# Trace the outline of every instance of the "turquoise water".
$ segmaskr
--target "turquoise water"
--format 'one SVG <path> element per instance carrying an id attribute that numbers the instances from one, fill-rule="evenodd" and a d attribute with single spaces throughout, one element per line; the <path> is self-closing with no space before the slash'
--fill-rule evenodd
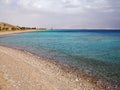
<path id="1" fill-rule="evenodd" d="M 78 69 L 83 70 L 88 69 L 97 73 L 103 76 L 109 80 L 116 81 L 114 82 L 120 83 L 120 31 L 110 31 L 98 30 L 100 31 L 89 30 L 83 31 L 85 30 L 55 30 L 51 31 L 47 30 L 49 31 L 40 31 L 25 33 L 9 35 L 4 36 L 0 36 L 0 45 L 3 45 L 20 49 L 28 51 L 32 53 L 40 56 L 45 57 L 52 59 L 61 63 L 65 63 L 78 68 Z"/>

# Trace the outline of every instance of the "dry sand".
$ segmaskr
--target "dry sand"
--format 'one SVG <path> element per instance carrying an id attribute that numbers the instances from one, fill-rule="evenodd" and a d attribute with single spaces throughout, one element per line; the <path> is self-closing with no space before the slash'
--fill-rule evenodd
<path id="1" fill-rule="evenodd" d="M 61 69 L 61 68 L 54 63 L 51 62 L 46 59 L 41 58 L 33 55 L 27 52 L 25 52 L 18 50 L 5 47 L 1 46 L 0 47 L 0 84 L 0 90 L 102 90 L 92 83 L 89 82 L 81 78 L 74 77 L 72 74 L 73 73 L 67 73 L 62 70 Z"/>
<path id="2" fill-rule="evenodd" d="M 39 31 L 37 30 L 19 30 L 15 31 L 6 31 L 0 32 L 0 35 L 6 35 L 10 34 L 21 33 L 28 32 Z M 42 31 L 42 30 L 41 29 L 41 31 Z"/>
<path id="3" fill-rule="evenodd" d="M 5 79 L 4 76 L 4 74 L 1 70 L 0 73 L 0 90 L 9 90 L 7 89 L 13 90 L 14 89 L 10 82 Z"/>

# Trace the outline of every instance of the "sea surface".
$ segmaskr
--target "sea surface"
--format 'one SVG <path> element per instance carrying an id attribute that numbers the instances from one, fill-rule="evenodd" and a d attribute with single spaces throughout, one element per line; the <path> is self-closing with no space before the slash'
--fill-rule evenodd
<path id="1" fill-rule="evenodd" d="M 120 84 L 120 30 L 75 30 L 48 30 L 44 31 L 39 31 L 23 33 L 15 34 L 10 35 L 0 36 L 0 45 L 2 45 L 10 47 L 28 51 L 36 55 L 54 60 L 58 62 L 67 64 L 77 68 L 80 70 L 84 71 L 85 70 L 89 70 L 95 72 L 108 80 L 115 82 L 118 84 Z"/>

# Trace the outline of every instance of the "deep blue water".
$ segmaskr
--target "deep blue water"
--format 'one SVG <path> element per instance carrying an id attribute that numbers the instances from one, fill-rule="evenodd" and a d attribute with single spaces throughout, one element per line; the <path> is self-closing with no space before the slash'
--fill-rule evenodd
<path id="1" fill-rule="evenodd" d="M 40 31 L 25 33 L 8 35 L 4 36 L 0 36 L 0 45 L 3 45 L 20 49 L 29 51 L 30 52 L 40 56 L 45 57 L 56 60 L 57 61 L 61 63 L 65 63 L 73 66 L 76 67 L 81 70 L 88 69 L 96 72 L 111 80 L 115 80 L 119 82 L 120 82 L 120 31 L 108 30 L 49 30 L 45 31 Z"/>

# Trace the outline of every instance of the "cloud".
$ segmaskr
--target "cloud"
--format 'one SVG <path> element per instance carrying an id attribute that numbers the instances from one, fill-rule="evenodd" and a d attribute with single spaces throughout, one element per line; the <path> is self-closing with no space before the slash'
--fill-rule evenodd
<path id="1" fill-rule="evenodd" d="M 120 13 L 120 0 L 79 0 L 0 0 L 0 21 L 3 21 L 11 23 L 16 24 L 31 26 L 38 26 L 40 25 L 45 27 L 66 28 L 93 28 L 108 28 L 106 27 L 113 28 L 113 27 L 120 28 L 120 17 L 119 19 Z"/>
<path id="2" fill-rule="evenodd" d="M 1 1 L 5 3 L 4 4 L 15 5 L 15 4 L 20 7 L 26 9 L 31 10 L 35 10 L 40 11 L 42 10 L 51 12 L 70 13 L 76 13 L 90 11 L 94 11 L 92 10 L 96 11 L 99 10 L 100 12 L 105 11 L 103 12 L 107 11 L 105 12 L 110 11 L 118 11 L 119 9 L 118 10 L 120 3 L 120 1 L 116 1 L 116 2 L 112 0 L 3 0 Z"/>

